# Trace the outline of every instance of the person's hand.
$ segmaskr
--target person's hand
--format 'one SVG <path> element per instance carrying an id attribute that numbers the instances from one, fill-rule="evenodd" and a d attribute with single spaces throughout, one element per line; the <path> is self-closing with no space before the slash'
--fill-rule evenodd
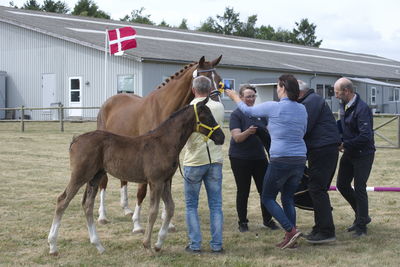
<path id="1" fill-rule="evenodd" d="M 226 89 L 224 91 L 226 95 L 228 95 L 232 100 L 236 102 L 240 102 L 241 101 L 239 96 L 234 90 Z"/>
<path id="2" fill-rule="evenodd" d="M 248 135 L 252 135 L 256 133 L 257 127 L 258 126 L 251 125 L 247 130 L 246 128 L 246 133 L 247 131 Z"/>
<path id="3" fill-rule="evenodd" d="M 338 149 L 340 152 L 344 152 L 344 147 L 343 143 L 341 143 L 338 148 Z"/>

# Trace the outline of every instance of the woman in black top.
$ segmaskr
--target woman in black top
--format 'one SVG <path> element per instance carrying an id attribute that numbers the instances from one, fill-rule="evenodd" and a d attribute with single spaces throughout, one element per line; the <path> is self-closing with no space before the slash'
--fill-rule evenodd
<path id="1" fill-rule="evenodd" d="M 273 220 L 271 215 L 266 209 L 261 202 L 261 197 L 263 181 L 266 171 L 268 163 L 264 146 L 268 149 L 270 140 L 269 135 L 266 129 L 267 122 L 265 118 L 257 118 L 245 116 L 238 108 L 232 112 L 230 119 L 230 128 L 232 137 L 230 142 L 229 155 L 231 166 L 237 187 L 236 205 L 239 221 L 239 231 L 244 232 L 248 231 L 247 207 L 251 183 L 251 178 L 253 177 L 257 190 L 260 195 L 260 202 L 263 219 L 263 225 L 273 230 L 278 228 Z M 243 102 L 249 106 L 254 106 L 256 95 L 256 89 L 249 85 L 243 85 L 239 91 L 239 95 Z M 263 140 L 264 144 L 260 141 Z"/>

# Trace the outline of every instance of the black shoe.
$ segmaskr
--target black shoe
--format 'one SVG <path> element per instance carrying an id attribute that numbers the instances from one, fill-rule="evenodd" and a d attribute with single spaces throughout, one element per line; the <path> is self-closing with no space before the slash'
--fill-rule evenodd
<path id="1" fill-rule="evenodd" d="M 218 250 L 212 250 L 211 252 L 214 254 L 223 254 L 225 252 L 223 248 L 222 248 Z"/>
<path id="2" fill-rule="evenodd" d="M 353 237 L 356 238 L 362 237 L 367 235 L 367 228 L 365 227 L 359 228 L 361 227 L 356 226 L 353 234 Z"/>
<path id="3" fill-rule="evenodd" d="M 270 221 L 266 223 L 264 221 L 263 225 L 268 228 L 272 230 L 276 230 L 279 229 L 279 228 L 273 219 L 270 220 Z"/>
<path id="4" fill-rule="evenodd" d="M 189 245 L 185 248 L 185 251 L 190 253 L 197 254 L 201 253 L 201 250 L 200 249 L 196 250 L 198 249 L 191 249 Z"/>
<path id="5" fill-rule="evenodd" d="M 347 228 L 348 233 L 349 232 L 352 232 L 356 230 L 357 226 L 356 221 L 356 219 L 351 226 Z M 366 224 L 369 224 L 371 221 L 371 219 L 368 215 L 368 218 Z"/>
<path id="6" fill-rule="evenodd" d="M 239 223 L 239 227 L 238 228 L 240 232 L 245 232 L 249 231 L 248 224 L 246 223 Z"/>
<path id="7" fill-rule="evenodd" d="M 328 243 L 336 241 L 336 236 L 334 235 L 327 235 L 320 232 L 317 233 L 313 235 L 310 235 L 306 237 L 306 241 L 309 243 L 316 244 L 321 244 Z"/>
<path id="8" fill-rule="evenodd" d="M 308 239 L 309 238 L 317 234 L 318 232 L 319 231 L 313 228 L 312 231 L 304 235 L 304 238 Z"/>

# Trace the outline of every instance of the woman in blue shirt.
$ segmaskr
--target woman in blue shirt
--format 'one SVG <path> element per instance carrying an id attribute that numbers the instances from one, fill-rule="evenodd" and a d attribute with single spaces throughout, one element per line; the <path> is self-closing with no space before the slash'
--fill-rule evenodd
<path id="1" fill-rule="evenodd" d="M 276 245 L 282 249 L 294 247 L 297 239 L 301 234 L 296 228 L 296 214 L 293 197 L 304 171 L 306 159 L 306 147 L 303 138 L 307 128 L 307 113 L 304 105 L 297 103 L 299 92 L 299 86 L 296 78 L 292 75 L 283 75 L 278 78 L 277 93 L 280 102 L 269 101 L 253 106 L 248 106 L 242 102 L 236 91 L 228 90 L 225 91 L 230 98 L 237 103 L 238 108 L 245 114 L 249 116 L 268 118 L 268 130 L 271 136 L 270 163 L 264 179 L 262 197 L 262 202 L 275 219 L 281 224 L 282 228 L 286 231 L 284 240 Z M 276 196 L 281 191 L 281 198 L 283 209 L 276 201 Z"/>

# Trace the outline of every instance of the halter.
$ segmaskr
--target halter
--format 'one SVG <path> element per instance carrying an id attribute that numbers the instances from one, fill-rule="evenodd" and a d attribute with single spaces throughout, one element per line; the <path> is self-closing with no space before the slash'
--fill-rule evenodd
<path id="1" fill-rule="evenodd" d="M 210 96 L 217 95 L 218 95 L 220 102 L 221 102 L 220 96 L 223 92 L 224 90 L 224 86 L 223 82 L 220 81 L 218 85 L 218 87 L 215 81 L 215 75 L 214 73 L 216 69 L 214 68 L 210 69 L 204 70 L 194 70 L 193 74 L 193 78 L 195 78 L 199 76 L 199 73 L 211 72 L 212 80 L 212 81 L 214 85 L 215 90 L 213 90 L 210 94 Z"/>
<path id="2" fill-rule="evenodd" d="M 199 132 L 201 126 L 202 127 L 206 129 L 210 131 L 209 132 L 208 135 L 204 137 L 204 141 L 207 142 L 208 140 L 214 132 L 216 130 L 220 128 L 220 126 L 219 124 L 213 127 L 211 127 L 200 122 L 198 115 L 197 108 L 197 102 L 194 106 L 194 110 L 196 118 L 196 131 Z"/>

